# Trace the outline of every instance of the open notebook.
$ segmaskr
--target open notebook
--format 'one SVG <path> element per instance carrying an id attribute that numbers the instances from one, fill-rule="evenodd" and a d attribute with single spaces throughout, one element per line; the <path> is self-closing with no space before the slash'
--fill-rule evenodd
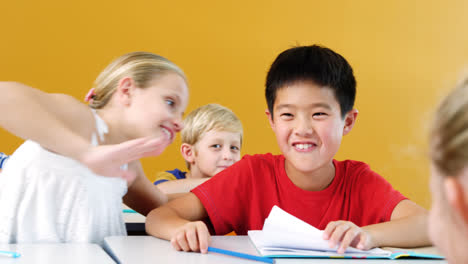
<path id="1" fill-rule="evenodd" d="M 443 256 L 416 253 L 411 251 L 402 251 L 394 252 L 377 248 L 365 251 L 349 247 L 344 254 L 338 254 L 336 251 L 338 247 L 329 249 L 328 242 L 322 238 L 322 231 L 293 216 L 276 206 L 274 206 L 264 224 L 263 230 L 254 230 L 248 231 L 248 236 L 262 256 L 276 258 L 364 258 L 395 259 L 405 257 L 424 258 L 443 259 Z"/>

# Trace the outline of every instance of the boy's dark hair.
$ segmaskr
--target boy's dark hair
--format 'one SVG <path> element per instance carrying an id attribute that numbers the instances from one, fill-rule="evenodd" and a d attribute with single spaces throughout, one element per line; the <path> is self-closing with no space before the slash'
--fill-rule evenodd
<path id="1" fill-rule="evenodd" d="M 278 90 L 288 85 L 303 81 L 311 81 L 317 85 L 332 89 L 340 107 L 342 119 L 345 114 L 352 109 L 354 104 L 356 91 L 356 81 L 354 77 L 352 68 L 346 60 L 340 55 L 328 48 L 316 45 L 311 46 L 304 46 L 296 47 L 283 51 L 276 59 L 271 66 L 267 75 L 265 95 L 269 110 L 273 118 L 273 106 L 276 99 L 276 95 Z"/>

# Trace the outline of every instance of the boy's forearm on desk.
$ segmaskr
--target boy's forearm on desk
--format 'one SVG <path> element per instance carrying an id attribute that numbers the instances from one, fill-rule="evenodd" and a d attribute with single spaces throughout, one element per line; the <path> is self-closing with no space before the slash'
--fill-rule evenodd
<path id="1" fill-rule="evenodd" d="M 393 247 L 409 248 L 427 246 L 431 244 L 427 233 L 427 213 L 423 213 L 419 214 L 413 215 L 383 223 L 363 227 L 366 231 L 370 233 L 378 247 L 388 246 Z"/>
<path id="2" fill-rule="evenodd" d="M 177 229 L 190 221 L 184 219 L 178 216 L 178 215 L 171 207 L 163 206 L 158 208 L 151 211 L 148 215 L 146 219 L 146 232 L 149 234 L 159 238 L 170 240 Z"/>

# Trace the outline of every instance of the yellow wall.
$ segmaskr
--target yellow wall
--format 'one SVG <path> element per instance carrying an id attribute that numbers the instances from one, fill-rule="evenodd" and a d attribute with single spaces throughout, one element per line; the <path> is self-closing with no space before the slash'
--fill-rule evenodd
<path id="1" fill-rule="evenodd" d="M 346 1 L 244 1 L 193 1 L 189 0 L 171 1 L 70 1 L 16 1 L 2 1 L 0 21 L 0 80 L 13 80 L 23 82 L 46 91 L 69 93 L 80 99 L 85 95 L 100 70 L 115 57 L 130 51 L 145 50 L 163 55 L 180 65 L 187 72 L 192 90 L 188 112 L 202 104 L 217 102 L 233 109 L 243 121 L 245 132 L 243 154 L 252 153 L 279 152 L 265 115 L 264 82 L 267 69 L 278 53 L 294 45 L 323 44 L 344 55 L 354 68 L 358 82 L 357 107 L 360 112 L 355 128 L 345 139 L 337 158 L 362 160 L 367 162 L 404 194 L 426 207 L 430 204 L 426 142 L 426 124 L 436 103 L 454 83 L 468 62 L 468 14 L 468 1 L 453 1 L 402 0 L 388 1 L 360 0 Z M 156 171 L 185 166 L 178 152 L 178 139 L 161 157 L 144 160 L 145 171 L 151 179 Z M 21 143 L 19 139 L 0 129 L 1 151 L 10 153 Z M 1 111 L 2 115 L 16 113 Z"/>

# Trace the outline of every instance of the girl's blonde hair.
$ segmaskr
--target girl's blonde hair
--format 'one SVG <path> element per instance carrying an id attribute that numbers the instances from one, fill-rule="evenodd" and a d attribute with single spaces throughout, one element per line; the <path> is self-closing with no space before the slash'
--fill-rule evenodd
<path id="1" fill-rule="evenodd" d="M 176 73 L 186 80 L 184 72 L 176 65 L 164 57 L 148 52 L 132 52 L 124 55 L 111 62 L 98 76 L 94 83 L 94 94 L 89 104 L 91 108 L 98 109 L 104 107 L 109 101 L 116 89 L 120 80 L 124 77 L 131 77 L 134 81 L 137 87 L 142 88 L 147 88 L 150 84 L 151 81 L 158 77 L 171 72 Z"/>
<path id="2" fill-rule="evenodd" d="M 431 159 L 436 168 L 445 176 L 457 176 L 468 164 L 468 79 L 464 79 L 440 104 L 434 118 L 431 133 Z"/>

